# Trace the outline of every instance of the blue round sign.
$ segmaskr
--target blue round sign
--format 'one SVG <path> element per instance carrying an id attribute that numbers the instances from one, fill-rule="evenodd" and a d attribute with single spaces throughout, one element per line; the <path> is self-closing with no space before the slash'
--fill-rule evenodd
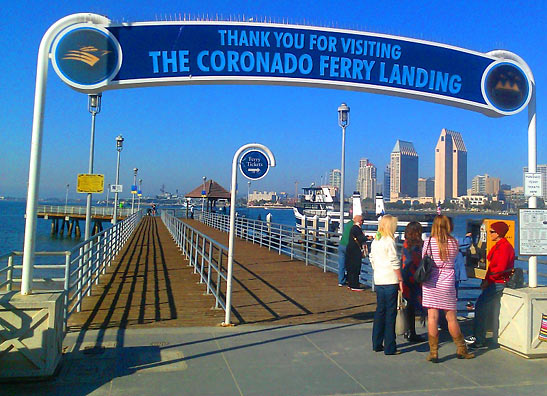
<path id="1" fill-rule="evenodd" d="M 246 153 L 242 158 L 240 162 L 240 168 L 243 175 L 249 179 L 253 180 L 257 180 L 262 178 L 268 173 L 269 167 L 269 163 L 267 158 L 265 154 L 260 151 L 256 150 L 251 150 Z"/>
<path id="2" fill-rule="evenodd" d="M 122 62 L 121 48 L 115 37 L 108 30 L 98 27 L 92 27 L 77 25 L 68 29 L 59 36 L 54 44 L 52 61 L 55 71 L 67 84 L 80 89 L 95 89 L 107 84 L 118 72 Z"/>

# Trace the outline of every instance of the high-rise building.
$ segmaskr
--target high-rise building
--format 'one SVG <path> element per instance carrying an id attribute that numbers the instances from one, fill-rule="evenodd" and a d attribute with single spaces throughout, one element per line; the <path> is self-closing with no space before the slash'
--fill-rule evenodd
<path id="1" fill-rule="evenodd" d="M 341 171 L 338 169 L 332 169 L 329 173 L 329 184 L 330 186 L 338 188 L 338 190 L 340 190 L 341 184 Z"/>
<path id="2" fill-rule="evenodd" d="M 435 200 L 443 202 L 451 198 L 465 195 L 467 191 L 467 151 L 460 133 L 448 130 L 443 128 L 439 137 L 435 150 Z"/>
<path id="3" fill-rule="evenodd" d="M 398 139 L 391 153 L 391 158 L 390 165 L 391 169 L 390 176 L 390 201 L 402 197 L 417 197 L 418 175 L 418 155 L 412 143 Z"/>
<path id="4" fill-rule="evenodd" d="M 547 202 L 547 164 L 543 164 L 541 165 L 537 165 L 536 168 L 536 172 L 541 174 L 542 190 L 542 197 L 545 202 Z M 528 171 L 528 167 L 524 167 L 524 173 L 529 172 Z M 524 174 L 523 175 L 523 181 L 524 179 Z"/>
<path id="5" fill-rule="evenodd" d="M 391 177 L 391 168 L 389 164 L 388 164 L 385 169 L 384 173 L 383 194 L 384 199 L 389 201 L 390 199 L 390 187 L 391 181 L 390 183 Z"/>
<path id="6" fill-rule="evenodd" d="M 498 178 L 492 177 L 487 174 L 483 175 L 479 175 L 475 176 L 472 180 L 471 194 L 476 195 L 486 195 L 497 196 L 500 190 L 500 179 Z"/>
<path id="7" fill-rule="evenodd" d="M 418 197 L 433 197 L 434 195 L 434 181 L 435 181 L 433 177 L 428 177 L 430 178 L 419 178 L 418 181 Z"/>
<path id="8" fill-rule="evenodd" d="M 375 166 L 365 158 L 363 158 L 360 160 L 356 187 L 359 192 L 362 199 L 369 198 L 374 198 L 376 194 L 377 170 Z"/>

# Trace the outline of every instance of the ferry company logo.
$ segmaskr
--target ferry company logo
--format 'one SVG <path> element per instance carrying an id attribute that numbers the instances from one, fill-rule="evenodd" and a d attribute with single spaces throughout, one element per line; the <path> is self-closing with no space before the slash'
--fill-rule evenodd
<path id="1" fill-rule="evenodd" d="M 530 98 L 531 86 L 530 82 L 525 72 L 515 64 L 507 62 L 501 62 L 494 64 L 486 70 L 483 82 L 483 91 L 488 102 L 498 110 L 503 113 L 515 113 L 528 104 Z"/>
<path id="2" fill-rule="evenodd" d="M 85 89 L 94 89 L 107 84 L 117 73 L 121 64 L 121 49 L 116 39 L 105 29 L 98 27 L 87 27 L 76 26 L 61 34 L 54 44 L 53 50 L 54 54 L 53 65 L 60 78 L 68 84 L 76 88 Z"/>

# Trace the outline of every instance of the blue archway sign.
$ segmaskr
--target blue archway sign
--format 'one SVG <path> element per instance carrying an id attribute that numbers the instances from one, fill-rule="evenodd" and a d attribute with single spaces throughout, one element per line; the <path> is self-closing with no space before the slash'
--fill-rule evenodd
<path id="1" fill-rule="evenodd" d="M 269 168 L 269 163 L 267 158 L 265 154 L 258 150 L 251 150 L 246 153 L 242 158 L 240 162 L 240 169 L 243 175 L 247 178 L 253 180 L 257 180 L 265 177 L 268 172 Z"/>

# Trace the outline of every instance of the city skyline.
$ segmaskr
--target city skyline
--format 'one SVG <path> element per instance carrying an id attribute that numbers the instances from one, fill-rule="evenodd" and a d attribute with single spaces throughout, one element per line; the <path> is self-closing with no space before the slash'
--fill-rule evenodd
<path id="1" fill-rule="evenodd" d="M 434 158 L 431 154 L 431 144 L 442 127 L 463 132 L 468 150 L 468 187 L 475 175 L 488 173 L 513 186 L 522 186 L 522 168 L 527 165 L 527 110 L 510 117 L 494 118 L 457 108 L 414 100 L 359 92 L 298 87 L 243 85 L 212 85 L 147 88 L 104 92 L 101 112 L 97 116 L 95 146 L 95 173 L 105 174 L 105 185 L 114 183 L 116 161 L 115 136 L 122 134 L 125 140 L 121 156 L 120 181 L 127 192 L 132 182 L 132 169 L 137 167 L 143 182 L 143 195 L 156 195 L 164 183 L 167 191 L 186 193 L 200 183 L 203 175 L 229 188 L 231 160 L 240 145 L 255 141 L 267 145 L 275 154 L 278 165 L 263 179 L 252 184 L 258 190 L 293 191 L 295 180 L 301 187 L 320 182 L 326 170 L 340 168 L 341 132 L 337 122 L 337 107 L 344 102 L 351 108 L 349 125 L 346 132 L 346 182 L 350 191 L 357 176 L 359 158 L 366 157 L 380 169 L 384 169 L 393 143 L 398 137 L 413 142 L 420 157 L 420 178 L 434 175 Z M 7 17 L 0 38 L 4 48 L 10 48 L 10 56 L 0 60 L 0 65 L 6 76 L 0 96 L 8 107 L 0 120 L 0 136 L 4 137 L 0 155 L 0 196 L 26 197 L 37 52 L 42 35 L 58 19 L 76 12 L 96 12 L 119 22 L 166 20 L 181 13 L 195 17 L 248 19 L 250 14 L 258 21 L 270 19 L 275 22 L 354 29 L 434 41 L 482 52 L 503 48 L 515 52 L 531 66 L 538 87 L 537 104 L 544 103 L 547 74 L 542 67 L 546 53 L 540 16 L 545 14 L 545 4 L 504 5 L 505 13 L 492 13 L 500 6 L 492 1 L 461 5 L 442 1 L 435 8 L 423 0 L 410 4 L 390 3 L 346 3 L 343 12 L 329 2 L 260 2 L 249 4 L 241 2 L 174 2 L 161 6 L 140 1 L 124 4 L 99 1 L 91 4 L 77 0 L 71 3 L 11 2 L 4 7 Z M 69 198 L 82 198 L 75 192 L 76 175 L 87 171 L 91 119 L 87 107 L 87 97 L 65 86 L 50 67 L 47 86 L 39 196 L 43 198 L 65 196 L 66 184 L 70 185 Z M 543 142 L 541 106 L 538 110 L 538 164 L 547 164 L 547 146 Z M 31 8 L 36 15 L 30 24 L 26 22 Z M 106 199 L 106 193 L 94 195 L 94 199 Z M 458 27 L 445 28 L 457 18 Z M 239 176 L 239 186 L 247 181 Z"/>

